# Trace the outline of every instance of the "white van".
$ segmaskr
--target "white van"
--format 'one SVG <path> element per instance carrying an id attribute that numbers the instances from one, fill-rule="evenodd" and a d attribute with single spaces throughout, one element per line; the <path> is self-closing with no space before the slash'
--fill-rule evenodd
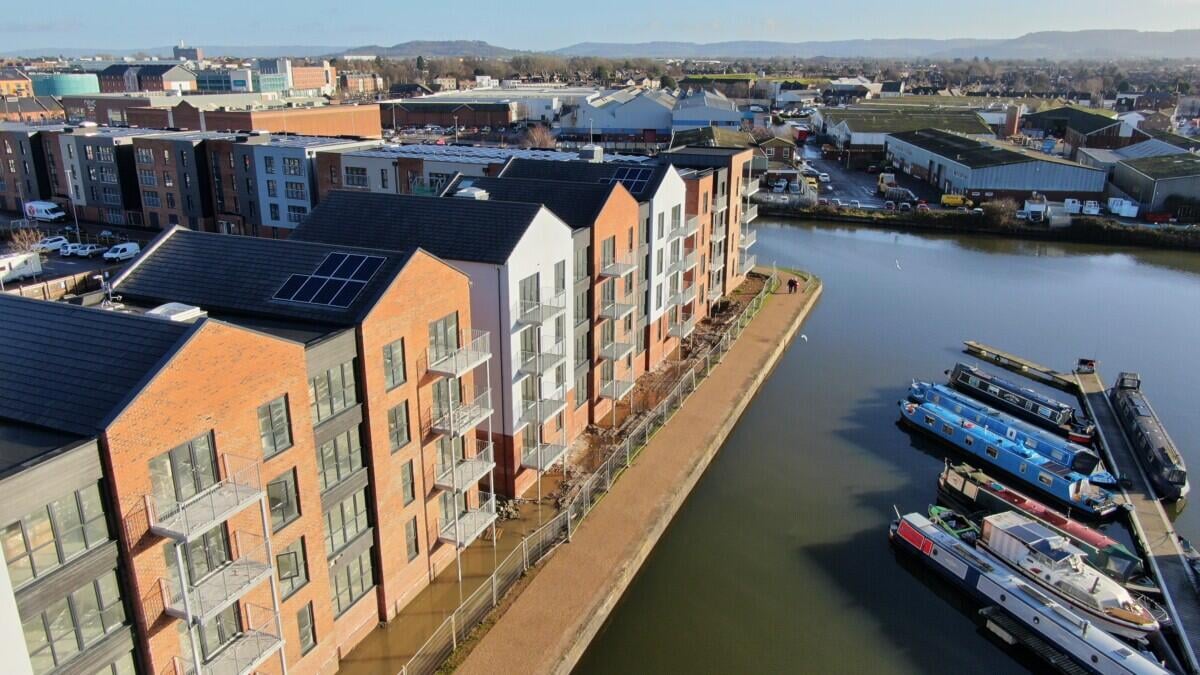
<path id="1" fill-rule="evenodd" d="M 124 261 L 129 260 L 137 256 L 140 252 L 140 245 L 134 242 L 125 242 L 114 246 L 108 249 L 103 256 L 104 260 L 109 261 Z"/>
<path id="2" fill-rule="evenodd" d="M 67 213 L 59 205 L 52 202 L 42 201 L 29 201 L 24 204 L 24 213 L 27 219 L 45 222 L 57 223 L 65 221 L 67 217 Z"/>

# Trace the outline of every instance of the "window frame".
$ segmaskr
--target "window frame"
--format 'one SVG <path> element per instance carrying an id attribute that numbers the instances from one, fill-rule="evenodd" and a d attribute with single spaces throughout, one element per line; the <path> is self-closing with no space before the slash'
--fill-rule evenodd
<path id="1" fill-rule="evenodd" d="M 271 459 L 294 446 L 290 413 L 289 397 L 286 393 L 258 407 L 257 411 L 258 415 L 260 438 L 265 459 Z M 282 408 L 283 427 L 281 431 L 275 428 L 275 404 L 281 404 Z M 267 423 L 271 427 L 264 430 L 264 410 L 267 414 Z M 284 444 L 280 446 L 279 439 L 280 432 L 286 440 Z M 271 448 L 269 452 L 267 445 L 268 441 L 267 434 L 271 435 Z"/>
<path id="2" fill-rule="evenodd" d="M 300 518 L 301 512 L 299 501 L 296 469 L 293 468 L 285 471 L 266 484 L 265 490 L 268 501 L 268 507 L 271 518 L 271 529 L 273 535 Z M 284 518 L 276 525 L 276 515 L 277 507 L 272 504 L 271 487 L 282 483 L 291 487 L 284 506 Z M 287 504 L 295 505 L 288 518 L 286 508 Z"/>

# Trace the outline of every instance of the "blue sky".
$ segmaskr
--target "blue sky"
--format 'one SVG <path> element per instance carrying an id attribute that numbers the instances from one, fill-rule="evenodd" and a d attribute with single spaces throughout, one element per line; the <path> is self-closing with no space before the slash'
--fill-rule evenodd
<path id="1" fill-rule="evenodd" d="M 735 0 L 602 0 L 592 3 L 573 3 L 562 0 L 459 0 L 445 3 L 407 0 L 360 0 L 343 3 L 324 0 L 209 0 L 202 2 L 114 0 L 60 0 L 50 3 L 13 2 L 0 25 L 0 51 L 39 47 L 124 48 L 163 46 L 183 39 L 193 44 L 246 45 L 388 45 L 415 39 L 476 39 L 511 48 L 546 50 L 584 41 L 621 42 L 668 40 L 709 42 L 750 39 L 790 41 L 866 38 L 1011 37 L 1038 30 L 1072 30 L 1092 28 L 1131 28 L 1149 30 L 1200 28 L 1200 0 L 1141 0 L 1137 2 L 1102 0 L 1008 0 L 1002 3 L 973 0 L 835 0 L 754 3 Z M 593 11 L 569 12 L 563 8 L 589 6 Z"/>

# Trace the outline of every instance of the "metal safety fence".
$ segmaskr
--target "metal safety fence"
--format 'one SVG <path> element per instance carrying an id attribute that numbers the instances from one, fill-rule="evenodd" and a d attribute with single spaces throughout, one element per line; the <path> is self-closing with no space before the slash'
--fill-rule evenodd
<path id="1" fill-rule="evenodd" d="M 622 441 L 611 448 L 611 454 L 579 487 L 564 509 L 536 530 L 526 535 L 518 546 L 498 564 L 492 574 L 455 609 L 401 669 L 401 675 L 426 675 L 436 671 L 529 569 L 537 564 L 560 544 L 571 539 L 573 532 L 652 438 L 680 407 L 719 362 L 764 304 L 767 296 L 779 287 L 778 271 L 771 269 L 762 288 L 705 351 L 690 358 L 692 364 L 681 376 L 668 394 L 627 433 Z M 807 278 L 805 288 L 810 290 L 816 279 Z"/>

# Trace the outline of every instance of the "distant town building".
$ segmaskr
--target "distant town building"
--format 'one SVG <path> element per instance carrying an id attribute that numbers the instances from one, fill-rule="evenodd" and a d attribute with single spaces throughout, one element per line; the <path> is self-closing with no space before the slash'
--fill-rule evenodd
<path id="1" fill-rule="evenodd" d="M 26 74 L 17 68 L 9 67 L 0 67 L 0 96 L 17 97 L 33 96 L 35 94 L 31 80 Z"/>
<path id="2" fill-rule="evenodd" d="M 189 61 L 200 61 L 204 59 L 204 54 L 202 49 L 198 47 L 186 47 L 182 41 L 178 46 L 173 47 L 173 55 L 176 60 Z"/>
<path id="3" fill-rule="evenodd" d="M 373 95 L 383 91 L 384 85 L 383 78 L 377 74 L 371 72 L 353 71 L 344 71 L 339 73 L 339 88 L 343 94 L 356 96 L 367 95 Z"/>
<path id="4" fill-rule="evenodd" d="M 180 93 L 194 91 L 198 88 L 196 74 L 176 64 L 148 64 L 146 65 L 112 65 L 99 72 L 100 92 L 105 93 L 172 91 Z"/>

